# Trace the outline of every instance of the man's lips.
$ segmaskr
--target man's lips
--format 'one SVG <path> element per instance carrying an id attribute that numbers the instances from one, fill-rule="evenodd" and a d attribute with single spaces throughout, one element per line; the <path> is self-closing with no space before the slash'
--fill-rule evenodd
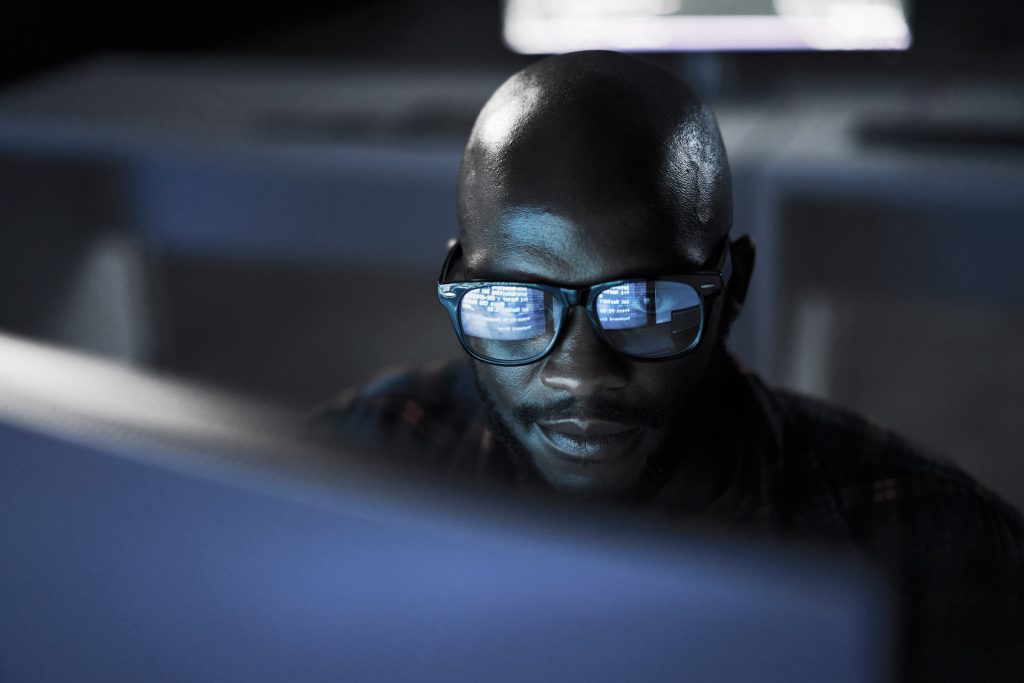
<path id="1" fill-rule="evenodd" d="M 596 418 L 576 417 L 565 418 L 540 420 L 536 424 L 543 439 L 561 454 L 575 460 L 584 460 L 596 462 L 614 460 L 628 452 L 627 446 L 638 436 L 639 430 L 636 425 Z"/>
<path id="2" fill-rule="evenodd" d="M 537 423 L 546 430 L 586 440 L 597 439 L 626 432 L 635 429 L 633 425 L 597 418 L 590 418 L 570 417 L 572 418 L 549 419 L 541 420 Z"/>

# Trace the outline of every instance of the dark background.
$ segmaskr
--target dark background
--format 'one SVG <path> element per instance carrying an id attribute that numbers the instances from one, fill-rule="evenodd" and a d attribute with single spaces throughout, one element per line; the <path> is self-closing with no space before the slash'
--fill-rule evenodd
<path id="1" fill-rule="evenodd" d="M 460 354 L 432 288 L 447 237 L 455 233 L 454 179 L 461 147 L 480 105 L 505 77 L 536 58 L 511 53 L 501 41 L 501 4 L 495 1 L 293 2 L 245 6 L 191 1 L 172 3 L 8 2 L 0 10 L 0 328 L 305 409 L 389 366 Z M 1019 505 L 1024 504 L 1024 272 L 1019 257 L 1024 243 L 1024 4 L 1007 1 L 929 0 L 912 7 L 913 48 L 904 53 L 758 53 L 646 55 L 691 81 L 714 104 L 735 175 L 736 233 L 751 232 L 761 248 L 752 298 L 732 340 L 738 357 L 773 383 L 832 400 L 900 430 L 939 456 L 950 457 Z"/>
<path id="2" fill-rule="evenodd" d="M 8 1 L 0 12 L 0 78 L 10 81 L 99 51 L 118 50 L 148 53 L 237 53 L 262 56 L 351 60 L 376 63 L 463 66 L 468 62 L 512 70 L 530 60 L 509 52 L 501 43 L 501 2 L 465 0 L 362 0 L 339 2 L 296 0 L 285 3 L 249 3 L 243 9 L 225 0 L 137 3 L 103 1 L 81 3 L 68 0 Z M 911 6 L 915 44 L 909 52 L 899 56 L 872 54 L 842 55 L 767 54 L 737 56 L 742 71 L 754 80 L 779 68 L 874 68 L 880 63 L 915 69 L 991 69 L 1020 72 L 1023 57 L 1024 5 L 1012 0 L 931 0 Z"/>

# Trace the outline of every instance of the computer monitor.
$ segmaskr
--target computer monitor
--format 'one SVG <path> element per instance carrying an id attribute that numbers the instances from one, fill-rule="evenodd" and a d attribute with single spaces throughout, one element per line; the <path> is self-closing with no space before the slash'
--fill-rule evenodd
<path id="1" fill-rule="evenodd" d="M 757 50 L 904 50 L 910 47 L 911 37 L 906 0 L 505 0 L 503 38 L 511 48 L 522 53 L 556 53 L 589 49 L 611 49 L 623 51 L 734 51 Z"/>
<path id="2" fill-rule="evenodd" d="M 365 466 L 345 453 L 325 452 L 281 430 L 273 411 L 172 381 L 15 339 L 0 336 L 0 680 L 245 680 L 503 681 L 556 680 L 877 681 L 888 673 L 889 636 L 885 588 L 869 573 L 816 556 L 640 524 L 637 520 L 472 493 L 431 481 L 413 487 L 409 473 Z"/>

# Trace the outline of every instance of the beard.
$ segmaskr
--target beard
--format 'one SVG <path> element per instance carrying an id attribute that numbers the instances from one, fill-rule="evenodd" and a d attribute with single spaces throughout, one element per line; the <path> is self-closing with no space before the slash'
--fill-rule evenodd
<path id="1" fill-rule="evenodd" d="M 686 392 L 673 398 L 670 405 L 631 405 L 600 397 L 583 398 L 567 397 L 545 404 L 522 404 L 510 409 L 503 409 L 480 380 L 476 364 L 472 365 L 475 384 L 490 426 L 519 481 L 542 488 L 554 488 L 539 471 L 530 452 L 516 435 L 510 424 L 528 425 L 541 420 L 585 414 L 601 419 L 635 425 L 639 428 L 663 432 L 664 436 L 655 450 L 648 456 L 638 477 L 632 485 L 616 493 L 571 490 L 574 497 L 630 504 L 642 504 L 652 500 L 672 477 L 692 447 L 706 441 L 715 428 L 720 407 L 720 396 L 728 361 L 723 340 L 718 338 L 708 363 Z"/>

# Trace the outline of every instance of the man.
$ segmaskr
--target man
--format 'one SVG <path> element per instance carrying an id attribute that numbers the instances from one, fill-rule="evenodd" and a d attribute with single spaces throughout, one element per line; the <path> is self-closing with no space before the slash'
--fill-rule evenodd
<path id="1" fill-rule="evenodd" d="M 553 489 L 575 497 L 616 501 L 688 520 L 823 541 L 890 565 L 906 596 L 912 671 L 923 677 L 982 674 L 981 663 L 1007 665 L 1024 650 L 1021 621 L 1024 586 L 1024 527 L 1018 514 L 961 472 L 918 456 L 904 441 L 862 420 L 814 401 L 770 390 L 736 366 L 724 347 L 729 328 L 740 314 L 754 265 L 754 247 L 748 237 L 731 240 L 731 184 L 725 151 L 712 113 L 669 73 L 631 57 L 605 52 L 584 52 L 543 59 L 508 79 L 482 109 L 466 147 L 458 182 L 459 235 L 443 267 L 438 293 L 471 360 L 440 364 L 388 378 L 341 398 L 322 415 L 319 424 L 340 435 L 369 437 L 458 476 Z"/>

